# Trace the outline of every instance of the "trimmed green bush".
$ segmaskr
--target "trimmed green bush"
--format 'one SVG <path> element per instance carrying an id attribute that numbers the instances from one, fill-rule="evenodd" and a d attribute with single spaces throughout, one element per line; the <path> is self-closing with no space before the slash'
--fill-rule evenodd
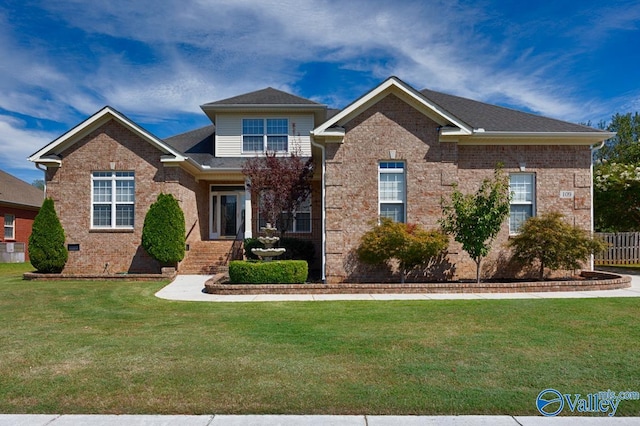
<path id="1" fill-rule="evenodd" d="M 41 273 L 60 273 L 63 269 L 68 258 L 68 252 L 65 246 L 65 234 L 54 207 L 54 201 L 50 198 L 46 198 L 33 222 L 32 231 L 29 240 L 29 246 L 28 250 L 31 263 L 36 270 Z"/>
<path id="2" fill-rule="evenodd" d="M 283 260 L 305 260 L 308 264 L 312 264 L 315 259 L 315 247 L 312 241 L 298 238 L 293 238 L 283 237 L 278 243 L 278 247 L 282 247 L 286 249 L 286 251 L 280 258 Z"/>
<path id="3" fill-rule="evenodd" d="M 286 249 L 286 252 L 277 258 L 280 260 L 305 260 L 308 264 L 312 264 L 315 259 L 315 247 L 312 241 L 298 238 L 291 238 L 283 237 L 276 245 L 276 247 L 282 247 Z M 259 257 L 251 252 L 251 248 L 264 248 L 263 244 L 255 238 L 247 238 L 244 242 L 244 247 L 246 258 L 257 260 Z"/>
<path id="4" fill-rule="evenodd" d="M 231 283 L 262 284 L 289 284 L 304 283 L 308 275 L 308 266 L 306 261 L 300 260 L 278 260 L 265 262 L 257 261 L 232 261 L 229 265 L 229 274 Z"/>
<path id="5" fill-rule="evenodd" d="M 174 265 L 185 257 L 185 221 L 183 212 L 179 205 L 178 201 L 170 194 L 159 193 L 157 200 L 151 205 L 145 217 L 142 234 L 142 246 L 149 255 L 164 265 Z"/>
<path id="6" fill-rule="evenodd" d="M 591 254 L 607 249 L 607 244 L 603 241 L 594 237 L 588 232 L 563 220 L 563 215 L 557 212 L 552 212 L 536 217 L 531 217 L 526 220 L 520 229 L 520 233 L 516 236 L 511 237 L 508 244 L 513 250 L 513 259 L 517 262 L 524 265 L 529 265 L 539 261 L 538 279 L 544 279 L 545 267 L 554 271 L 560 269 L 573 270 L 582 268 L 581 262 L 586 262 Z"/>
<path id="7" fill-rule="evenodd" d="M 263 244 L 255 238 L 246 238 L 244 241 L 244 246 L 245 256 L 249 259 L 253 260 L 257 260 L 259 259 L 257 255 L 253 254 L 252 249 L 255 248 L 264 248 L 264 244 Z"/>

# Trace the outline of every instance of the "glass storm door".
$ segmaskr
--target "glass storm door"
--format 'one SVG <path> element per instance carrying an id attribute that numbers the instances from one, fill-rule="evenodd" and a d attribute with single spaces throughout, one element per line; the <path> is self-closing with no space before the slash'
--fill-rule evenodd
<path id="1" fill-rule="evenodd" d="M 211 197 L 211 211 L 210 238 L 214 239 L 221 238 L 232 238 L 236 236 L 239 227 L 241 223 L 241 219 L 243 210 L 244 193 L 218 192 L 212 192 Z"/>

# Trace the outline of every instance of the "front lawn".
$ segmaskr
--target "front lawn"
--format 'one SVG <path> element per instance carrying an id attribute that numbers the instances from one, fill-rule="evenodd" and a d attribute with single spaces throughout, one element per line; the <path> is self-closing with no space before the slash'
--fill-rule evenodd
<path id="1" fill-rule="evenodd" d="M 20 274 L 31 267 L 0 264 L 0 413 L 211 413 L 398 414 L 489 414 L 538 415 L 534 402 L 539 392 L 548 388 L 584 395 L 600 391 L 640 391 L 640 300 L 636 298 L 602 299 L 343 302 L 235 303 L 175 302 L 154 298 L 154 293 L 167 283 L 129 282 L 49 282 L 23 281 Z M 622 401 L 616 415 L 640 415 L 640 401 Z"/>

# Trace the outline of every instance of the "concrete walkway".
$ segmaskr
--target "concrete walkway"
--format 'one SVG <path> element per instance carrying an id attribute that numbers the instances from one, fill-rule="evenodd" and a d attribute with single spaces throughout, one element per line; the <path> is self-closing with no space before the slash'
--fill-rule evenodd
<path id="1" fill-rule="evenodd" d="M 286 301 L 317 301 L 360 300 L 379 301 L 392 300 L 446 300 L 479 299 L 526 299 L 575 298 L 631 297 L 640 297 L 640 275 L 632 275 L 631 287 L 625 289 L 611 290 L 581 291 L 548 292 L 512 293 L 440 293 L 390 294 L 293 294 L 235 295 L 211 295 L 203 292 L 204 284 L 211 276 L 199 275 L 178 275 L 174 281 L 156 293 L 156 296 L 163 299 L 185 301 L 230 302 L 263 302 Z"/>
<path id="2" fill-rule="evenodd" d="M 461 426 L 550 426 L 576 425 L 593 426 L 600 425 L 631 426 L 640 424 L 640 417 L 555 417 L 551 418 L 531 416 L 360 416 L 341 416 L 249 415 L 244 416 L 226 415 L 200 415 L 194 416 L 164 415 L 0 415 L 0 426 L 150 426 L 301 426 L 428 426 L 432 425 Z"/>

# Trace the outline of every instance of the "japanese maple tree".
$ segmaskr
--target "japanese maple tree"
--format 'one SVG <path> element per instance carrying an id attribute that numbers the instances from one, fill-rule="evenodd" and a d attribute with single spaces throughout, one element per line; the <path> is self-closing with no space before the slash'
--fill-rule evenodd
<path id="1" fill-rule="evenodd" d="M 314 164 L 312 158 L 304 159 L 296 150 L 286 155 L 271 151 L 247 160 L 243 167 L 243 174 L 250 180 L 251 196 L 253 200 L 259 200 L 259 213 L 261 217 L 278 228 L 281 236 L 285 233 L 291 220 L 302 203 L 307 199 L 311 192 L 311 180 L 314 170 Z"/>

